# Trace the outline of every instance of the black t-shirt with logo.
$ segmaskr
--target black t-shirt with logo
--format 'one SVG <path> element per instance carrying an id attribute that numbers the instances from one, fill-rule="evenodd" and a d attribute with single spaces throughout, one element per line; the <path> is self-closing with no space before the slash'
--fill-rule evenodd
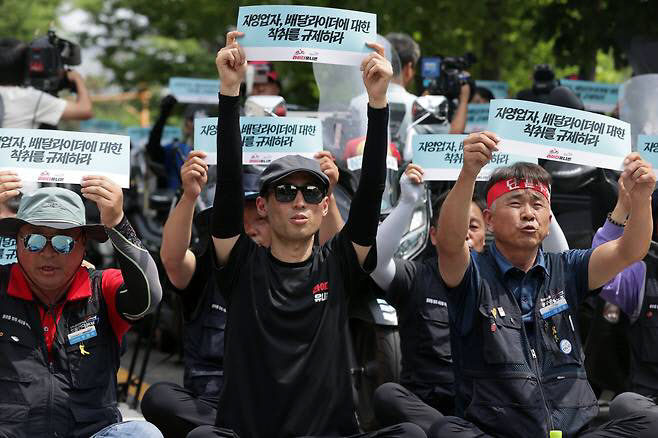
<path id="1" fill-rule="evenodd" d="M 426 402 L 436 407 L 444 405 L 454 397 L 454 376 L 451 357 L 449 327 L 449 319 L 446 290 L 438 270 L 438 258 L 434 256 L 421 262 L 408 261 L 396 259 L 396 274 L 385 296 L 386 300 L 397 310 L 399 323 L 402 355 L 402 364 L 401 383 Z"/>
<path id="2" fill-rule="evenodd" d="M 218 407 L 217 426 L 231 429 L 245 437 L 285 437 L 306 435 L 344 436 L 357 433 L 347 352 L 347 301 L 354 288 L 375 267 L 376 255 L 373 247 L 362 270 L 352 244 L 345 231 L 339 233 L 323 246 L 315 247 L 310 258 L 302 263 L 284 263 L 274 258 L 268 249 L 259 246 L 242 233 L 232 250 L 227 264 L 217 272 L 228 306 L 228 318 L 225 345 L 225 384 Z"/>

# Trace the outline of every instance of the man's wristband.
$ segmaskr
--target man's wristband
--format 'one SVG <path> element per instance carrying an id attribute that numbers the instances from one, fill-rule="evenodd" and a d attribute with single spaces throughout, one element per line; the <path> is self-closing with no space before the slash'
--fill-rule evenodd
<path id="1" fill-rule="evenodd" d="M 612 212 L 609 212 L 607 216 L 607 220 L 613 225 L 620 227 L 625 227 L 626 223 L 626 221 L 623 222 L 625 223 L 620 223 L 612 219 Z"/>

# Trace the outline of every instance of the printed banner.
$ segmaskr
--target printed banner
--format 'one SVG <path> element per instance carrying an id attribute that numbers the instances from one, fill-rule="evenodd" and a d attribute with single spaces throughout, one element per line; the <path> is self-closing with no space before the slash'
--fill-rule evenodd
<path id="1" fill-rule="evenodd" d="M 130 138 L 132 145 L 136 147 L 142 147 L 146 145 L 152 128 L 146 127 L 133 126 L 126 128 L 126 133 Z M 182 140 L 182 131 L 180 127 L 167 125 L 164 128 L 161 140 L 161 145 L 167 145 L 173 143 L 175 139 Z"/>
<path id="2" fill-rule="evenodd" d="M 121 123 L 112 120 L 100 119 L 88 119 L 90 120 L 81 121 L 79 130 L 83 132 L 103 133 L 112 134 L 121 134 L 123 131 L 123 127 Z"/>
<path id="3" fill-rule="evenodd" d="M 619 94 L 619 84 L 610 84 L 576 80 L 560 79 L 561 85 L 568 87 L 581 99 L 586 109 L 590 111 L 609 113 L 613 111 L 617 105 Z"/>
<path id="4" fill-rule="evenodd" d="M 581 111 L 550 105 L 511 99 L 494 99 L 490 104 L 488 130 L 497 134 L 502 140 L 499 144 L 499 149 L 504 152 L 551 160 L 618 170 L 622 170 L 624 157 L 631 151 L 631 131 L 628 123 L 609 117 L 585 111 Z"/>
<path id="5" fill-rule="evenodd" d="M 463 164 L 463 142 L 467 135 L 432 134 L 430 135 L 414 135 L 412 139 L 413 155 L 413 162 L 423 167 L 424 171 L 424 179 L 428 181 L 452 181 L 457 180 Z M 477 180 L 487 180 L 495 168 L 507 166 L 519 161 L 537 163 L 536 159 L 504 152 L 495 152 L 490 163 L 483 167 L 478 175 Z"/>
<path id="6" fill-rule="evenodd" d="M 495 99 L 504 99 L 508 97 L 509 87 L 507 83 L 503 81 L 483 80 L 475 80 L 476 86 L 486 88 L 490 90 L 493 94 Z"/>
<path id="7" fill-rule="evenodd" d="M 6 237 L 0 237 L 0 265 L 4 265 L 9 264 L 16 263 L 17 259 L 16 252 L 16 243 L 15 239 Z"/>
<path id="8" fill-rule="evenodd" d="M 366 42 L 376 42 L 376 14 L 348 10 L 318 7 L 299 6 L 268 5 L 240 7 L 237 26 L 238 30 L 246 34 L 238 41 L 244 48 L 248 60 L 317 62 L 329 64 L 358 65 L 371 50 L 366 46 Z"/>
<path id="9" fill-rule="evenodd" d="M 467 121 L 464 132 L 469 133 L 478 132 L 483 131 L 487 129 L 489 113 L 489 104 L 468 104 L 468 108 Z"/>
<path id="10" fill-rule="evenodd" d="M 216 104 L 218 103 L 219 80 L 194 78 L 173 77 L 169 79 L 168 87 L 169 89 L 169 94 L 173 95 L 180 103 Z"/>
<path id="11" fill-rule="evenodd" d="M 22 180 L 36 182 L 72 183 L 79 184 L 82 176 L 91 174 L 107 176 L 124 188 L 129 188 L 130 160 L 130 137 L 117 135 L 50 130 L 12 129 L 0 129 L 0 170 L 10 169 L 16 171 Z"/>
<path id="12" fill-rule="evenodd" d="M 278 158 L 288 155 L 296 154 L 312 158 L 315 154 L 323 149 L 322 138 L 322 127 L 320 119 L 308 118 L 280 117 L 240 117 L 243 157 L 243 164 L 260 165 L 266 165 Z M 197 118 L 194 125 L 194 149 L 205 151 L 208 155 L 205 161 L 209 164 L 217 164 L 217 149 L 216 138 L 217 118 Z"/>
<path id="13" fill-rule="evenodd" d="M 650 162 L 654 169 L 658 169 L 658 135 L 638 135 L 637 140 L 636 146 L 637 151 L 646 161 Z"/>

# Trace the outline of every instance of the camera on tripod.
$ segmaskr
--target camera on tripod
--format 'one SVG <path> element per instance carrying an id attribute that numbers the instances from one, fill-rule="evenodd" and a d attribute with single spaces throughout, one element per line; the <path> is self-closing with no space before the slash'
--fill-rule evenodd
<path id="1" fill-rule="evenodd" d="M 37 38 L 29 44 L 27 51 L 27 66 L 25 84 L 53 95 L 57 95 L 60 90 L 69 89 L 74 92 L 76 91 L 74 83 L 68 80 L 66 66 L 75 66 L 81 63 L 80 46 L 57 36 L 55 32 L 51 30 L 44 36 Z"/>
<path id="2" fill-rule="evenodd" d="M 474 54 L 470 53 L 466 53 L 465 55 L 456 57 L 425 57 L 421 59 L 421 75 L 423 82 L 423 89 L 432 95 L 442 95 L 451 100 L 459 97 L 462 85 L 468 83 L 471 87 L 471 91 L 475 88 L 475 83 L 472 77 L 465 70 L 478 61 Z"/>

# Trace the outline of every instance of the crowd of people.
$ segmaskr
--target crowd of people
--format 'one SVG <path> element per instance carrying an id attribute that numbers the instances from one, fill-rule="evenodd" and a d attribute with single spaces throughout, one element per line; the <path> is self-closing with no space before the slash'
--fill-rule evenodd
<path id="1" fill-rule="evenodd" d="M 329 152 L 320 152 L 312 159 L 293 154 L 274 161 L 258 174 L 243 169 L 239 98 L 248 62 L 234 30 L 215 58 L 219 79 L 216 172 L 211 175 L 206 152 L 193 149 L 191 131 L 201 108 L 189 107 L 184 116 L 186 138 L 170 151 L 160 146 L 161 132 L 176 101 L 166 97 L 146 148 L 154 160 L 167 163 L 159 185 L 183 191 L 164 226 L 160 257 L 169 288 L 181 298 L 184 326 L 184 383 L 157 382 L 145 393 L 141 407 L 146 421 L 122 422 L 117 406 L 116 376 L 126 331 L 158 306 L 163 294 L 158 267 L 123 212 L 123 190 L 107 177 L 88 175 L 81 180 L 81 196 L 63 187 L 43 187 L 23 196 L 23 183 L 14 170 L 0 171 L 0 236 L 16 240 L 17 262 L 0 267 L 0 434 L 4 436 L 100 437 L 123 436 L 148 437 L 547 437 L 556 430 L 568 437 L 654 437 L 658 432 L 658 327 L 657 196 L 652 197 L 657 179 L 651 166 L 635 152 L 626 157 L 619 181 L 619 199 L 589 249 L 569 249 L 551 208 L 551 175 L 538 164 L 516 163 L 493 171 L 481 196 L 475 189 L 477 175 L 498 149 L 499 136 L 488 131 L 471 134 L 464 140 L 463 163 L 457 182 L 435 203 L 428 236 L 435 255 L 421 261 L 402 260 L 393 256 L 424 192 L 424 169 L 409 163 L 401 178 L 399 202 L 381 224 L 379 208 L 385 187 L 389 132 L 389 104 L 402 102 L 410 112 L 414 96 L 406 91 L 420 55 L 417 43 L 404 34 L 388 35 L 401 60 L 395 68 L 375 42 L 360 66 L 366 93 L 363 102 L 352 102 L 368 121 L 360 180 L 344 222 L 333 194 L 341 173 Z M 398 311 L 402 354 L 401 381 L 384 383 L 373 394 L 378 430 L 362 431 L 357 420 L 349 361 L 348 304 L 366 285 Z M 594 425 L 599 403 L 586 375 L 578 308 L 584 300 L 596 294 L 617 305 L 631 318 L 631 370 L 627 388 L 611 402 L 608 422 Z M 77 101 L 66 101 L 18 84 L 10 74 L 0 77 L 3 127 L 29 127 L 91 117 L 91 101 L 81 76 L 71 71 L 69 79 L 77 85 Z M 96 269 L 85 260 L 85 242 L 109 240 L 114 248 L 119 268 Z M 492 93 L 463 84 L 449 132 L 463 133 L 468 101 L 489 101 Z M 267 71 L 256 93 L 280 93 L 281 85 L 275 72 Z M 216 184 L 212 206 L 198 213 L 196 203 L 211 179 Z M 2 62 L 22 56 L 20 42 L 2 40 Z M 88 224 L 82 198 L 98 206 L 100 224 Z"/>

